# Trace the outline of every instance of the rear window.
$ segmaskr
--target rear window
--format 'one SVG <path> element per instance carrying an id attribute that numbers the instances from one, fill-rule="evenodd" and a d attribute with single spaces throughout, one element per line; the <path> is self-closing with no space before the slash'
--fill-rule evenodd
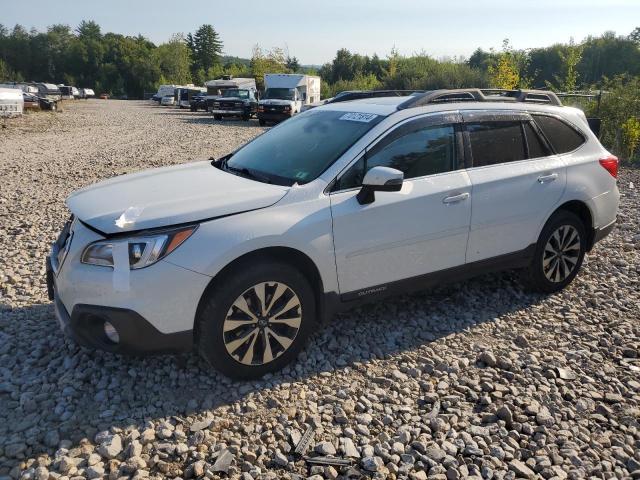
<path id="1" fill-rule="evenodd" d="M 526 159 L 525 144 L 522 133 L 522 129 L 519 121 L 507 121 L 503 122 L 493 122 L 471 123 L 467 124 L 466 128 L 469 134 L 474 167 L 484 166 L 504 163 Z"/>
<path id="2" fill-rule="evenodd" d="M 543 115 L 532 115 L 538 125 L 553 147 L 556 153 L 561 154 L 573 151 L 586 142 L 584 136 L 571 126 L 560 120 L 554 117 Z"/>

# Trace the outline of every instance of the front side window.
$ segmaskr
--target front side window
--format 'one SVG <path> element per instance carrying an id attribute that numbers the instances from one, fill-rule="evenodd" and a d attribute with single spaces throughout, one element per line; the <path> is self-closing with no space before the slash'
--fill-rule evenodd
<path id="1" fill-rule="evenodd" d="M 470 141 L 474 167 L 485 166 L 510 162 L 526 159 L 525 143 L 523 137 L 521 125 L 519 121 L 500 121 L 498 122 L 492 122 L 470 123 L 466 125 Z"/>
<path id="2" fill-rule="evenodd" d="M 395 138 L 389 141 L 384 139 L 376 145 L 369 151 L 340 178 L 334 190 L 341 190 L 359 187 L 362 183 L 365 173 L 373 167 L 382 166 L 393 168 L 402 171 L 405 179 L 409 179 L 451 171 L 456 167 L 456 143 L 455 130 L 452 125 L 440 125 L 408 130 L 404 135 L 399 136 L 394 132 L 390 133 L 387 138 Z"/>
<path id="3" fill-rule="evenodd" d="M 265 177 L 273 183 L 288 185 L 307 183 L 315 179 L 341 156 L 359 139 L 382 120 L 383 116 L 372 114 L 313 109 L 296 116 L 261 135 L 235 152 L 225 164 L 231 170 L 237 172 L 245 171 L 260 177 Z"/>
<path id="4" fill-rule="evenodd" d="M 575 129 L 564 122 L 554 117 L 543 115 L 532 115 L 538 125 L 553 147 L 556 153 L 561 154 L 570 152 L 576 149 L 586 142 L 582 134 L 576 131 Z"/>

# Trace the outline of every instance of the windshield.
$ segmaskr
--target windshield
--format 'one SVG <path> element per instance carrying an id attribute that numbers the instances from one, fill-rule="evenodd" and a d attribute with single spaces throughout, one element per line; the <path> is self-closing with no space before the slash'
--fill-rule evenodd
<path id="1" fill-rule="evenodd" d="M 236 171 L 245 171 L 255 178 L 260 177 L 266 178 L 273 183 L 288 185 L 307 183 L 315 179 L 370 129 L 382 120 L 382 116 L 371 114 L 318 110 L 313 109 L 298 115 L 263 134 L 237 151 L 226 161 L 226 166 Z"/>
<path id="2" fill-rule="evenodd" d="M 228 89 L 224 91 L 222 96 L 225 97 L 249 98 L 249 91 L 247 90 L 233 89 Z"/>
<path id="3" fill-rule="evenodd" d="M 270 88 L 267 89 L 263 98 L 266 99 L 276 99 L 289 100 L 293 100 L 294 98 L 295 89 L 283 88 Z"/>

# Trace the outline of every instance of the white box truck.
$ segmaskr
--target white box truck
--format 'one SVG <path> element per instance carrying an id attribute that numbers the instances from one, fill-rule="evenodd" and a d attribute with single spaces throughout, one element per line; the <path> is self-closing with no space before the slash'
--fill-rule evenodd
<path id="1" fill-rule="evenodd" d="M 301 74 L 266 74 L 264 79 L 265 83 L 265 92 L 258 106 L 258 117 L 260 125 L 264 125 L 268 122 L 279 122 L 300 112 L 303 106 L 320 101 L 320 77 Z"/>

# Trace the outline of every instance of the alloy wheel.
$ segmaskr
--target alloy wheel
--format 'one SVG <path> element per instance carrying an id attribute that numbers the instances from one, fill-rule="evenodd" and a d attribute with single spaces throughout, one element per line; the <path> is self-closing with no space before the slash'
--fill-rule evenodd
<path id="1" fill-rule="evenodd" d="M 283 283 L 274 281 L 257 284 L 243 292 L 234 302 L 228 311 L 223 324 L 223 339 L 225 347 L 229 355 L 241 364 L 253 366 L 262 365 L 270 362 L 282 355 L 293 343 L 299 331 L 302 320 L 302 309 L 299 297 L 290 287 Z"/>
<path id="2" fill-rule="evenodd" d="M 552 233 L 546 245 L 542 257 L 543 271 L 547 279 L 554 283 L 558 283 L 562 282 L 569 277 L 576 267 L 581 253 L 581 246 L 580 235 L 576 228 L 570 225 L 562 225 Z"/>

